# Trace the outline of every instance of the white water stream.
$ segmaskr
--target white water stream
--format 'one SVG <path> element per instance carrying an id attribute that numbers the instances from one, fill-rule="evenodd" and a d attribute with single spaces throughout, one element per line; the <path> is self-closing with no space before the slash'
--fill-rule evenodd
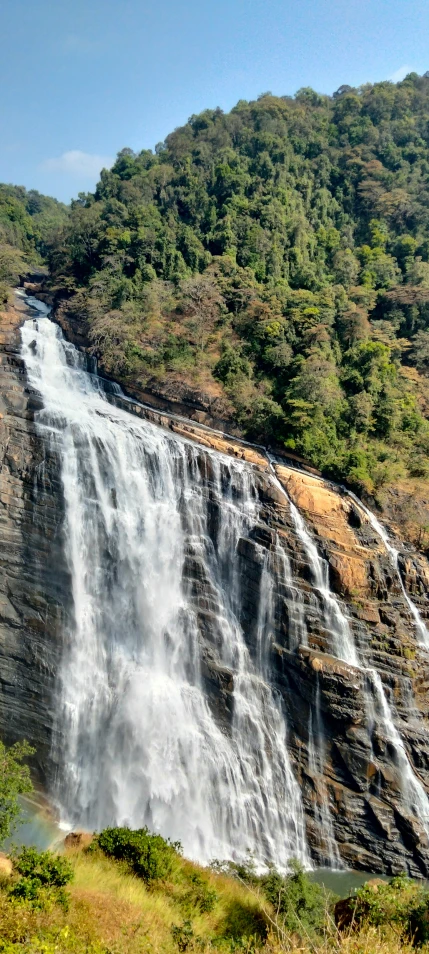
<path id="1" fill-rule="evenodd" d="M 404 598 L 413 617 L 417 632 L 422 645 L 429 648 L 429 633 L 426 626 L 423 621 L 418 609 L 408 594 L 403 581 L 399 566 L 399 554 L 397 550 L 391 543 L 388 535 L 384 527 L 372 512 L 351 491 L 347 490 L 348 496 L 355 501 L 360 510 L 364 512 L 370 524 L 376 533 L 381 539 L 385 547 L 398 578 Z"/>
<path id="2" fill-rule="evenodd" d="M 403 741 L 395 724 L 394 714 L 388 702 L 380 675 L 375 669 L 363 666 L 359 658 L 349 623 L 339 603 L 329 591 L 329 569 L 327 563 L 319 553 L 305 526 L 304 520 L 294 504 L 290 502 L 291 515 L 298 535 L 308 556 L 314 578 L 315 586 L 319 590 L 325 609 L 325 620 L 326 628 L 331 638 L 331 651 L 334 656 L 359 669 L 364 673 L 368 683 L 367 694 L 368 728 L 372 727 L 376 716 L 383 726 L 385 735 L 393 751 L 404 803 L 406 810 L 418 817 L 429 838 L 429 798 L 422 784 L 414 772 L 407 755 Z"/>

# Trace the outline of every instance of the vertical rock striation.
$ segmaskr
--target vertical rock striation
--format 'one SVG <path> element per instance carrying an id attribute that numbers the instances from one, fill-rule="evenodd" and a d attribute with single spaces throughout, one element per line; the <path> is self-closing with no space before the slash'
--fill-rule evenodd
<path id="1" fill-rule="evenodd" d="M 62 534 L 63 502 L 58 462 L 46 452 L 45 442 L 34 425 L 34 412 L 40 405 L 40 397 L 29 389 L 21 356 L 20 323 L 29 316 L 29 308 L 17 299 L 16 307 L 0 315 L 0 656 L 0 737 L 8 743 L 25 738 L 35 747 L 34 767 L 40 780 L 45 782 L 50 770 L 50 753 L 53 722 L 53 692 L 61 651 L 61 642 L 65 618 L 70 608 L 70 582 L 63 551 Z"/>

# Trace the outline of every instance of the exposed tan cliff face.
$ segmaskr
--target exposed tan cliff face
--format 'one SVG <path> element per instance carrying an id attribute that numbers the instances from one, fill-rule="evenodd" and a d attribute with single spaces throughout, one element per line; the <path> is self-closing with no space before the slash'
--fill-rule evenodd
<path id="1" fill-rule="evenodd" d="M 269 550 L 275 562 L 279 540 L 291 565 L 294 586 L 282 581 L 275 592 L 275 623 L 269 634 L 273 677 L 287 715 L 291 753 L 303 796 L 309 838 L 315 860 L 326 858 L 327 832 L 322 807 L 329 803 L 332 827 L 343 860 L 352 866 L 396 873 L 406 868 L 413 874 L 429 874 L 429 846 L 419 819 L 407 815 L 400 806 L 400 782 L 392 757 L 391 741 L 376 714 L 372 740 L 367 733 L 368 701 L 365 672 L 332 657 L 320 599 L 314 588 L 309 560 L 295 531 L 286 498 L 270 478 L 268 461 L 262 452 L 165 412 L 111 395 L 108 399 L 201 446 L 200 466 L 210 473 L 208 448 L 252 463 L 261 507 L 260 520 L 255 529 L 240 540 L 236 555 L 243 594 L 242 624 L 250 651 L 256 653 L 258 608 L 261 579 L 261 549 Z M 58 466 L 54 453 L 45 446 L 33 423 L 33 412 L 40 406 L 38 396 L 29 391 L 19 353 L 19 324 L 26 312 L 10 311 L 0 321 L 0 589 L 0 735 L 10 741 L 25 736 L 37 746 L 40 774 L 49 774 L 51 762 L 52 695 L 71 606 L 70 584 L 62 548 L 63 505 Z M 394 706 L 409 758 L 429 791 L 429 664 L 427 652 L 418 645 L 414 625 L 387 552 L 359 507 L 337 489 L 309 475 L 279 464 L 276 475 L 305 518 L 311 533 L 329 564 L 332 585 L 348 615 L 363 666 L 376 668 Z M 226 732 L 232 716 L 233 673 L 222 665 L 214 650 L 211 582 L 202 575 L 197 559 L 188 559 L 186 567 L 187 584 L 193 593 L 202 649 L 202 675 L 213 710 Z M 425 559 L 408 549 L 402 559 L 405 583 L 426 617 L 428 613 L 429 568 Z M 325 739 L 322 771 L 312 765 L 310 728 L 320 719 Z M 294 636 L 298 602 L 305 620 L 306 638 Z M 211 522 L 215 531 L 218 516 L 214 503 Z"/>
<path id="2" fill-rule="evenodd" d="M 350 524 L 350 516 L 353 510 L 352 502 L 320 479 L 304 473 L 299 473 L 279 464 L 276 468 L 277 475 L 294 503 L 310 523 L 316 537 L 329 548 L 329 560 L 336 591 L 347 598 L 367 597 L 371 594 L 368 575 L 368 561 L 372 558 L 377 547 L 377 541 L 373 541 L 371 547 L 365 547 Z M 383 546 L 380 540 L 379 549 L 383 552 Z"/>

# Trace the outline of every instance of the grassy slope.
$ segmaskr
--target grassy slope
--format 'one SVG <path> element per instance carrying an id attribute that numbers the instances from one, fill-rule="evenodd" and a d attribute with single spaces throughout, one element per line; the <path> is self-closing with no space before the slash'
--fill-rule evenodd
<path id="1" fill-rule="evenodd" d="M 6 897 L 5 882 L 0 890 L 0 952 L 7 954 L 20 951 L 29 954 L 134 954 L 140 952 L 175 954 L 179 951 L 200 951 L 214 948 L 221 951 L 265 952 L 269 954 L 280 954 L 287 951 L 320 954 L 335 952 L 339 954 L 409 954 L 414 948 L 401 940 L 393 926 L 380 930 L 368 926 L 357 933 L 353 932 L 340 936 L 329 920 L 326 937 L 314 942 L 286 936 L 276 925 L 275 911 L 252 889 L 229 877 L 201 869 L 181 858 L 170 882 L 150 889 L 119 864 L 94 853 L 72 852 L 70 856 L 74 867 L 75 877 L 70 890 L 70 903 L 68 913 L 58 906 L 39 911 L 32 908 L 25 902 L 12 902 Z M 203 914 L 189 897 L 189 877 L 200 874 L 218 896 L 213 910 Z M 173 925 L 186 930 L 177 937 L 172 930 Z M 192 935 L 186 936 L 187 922 L 192 922 Z"/>

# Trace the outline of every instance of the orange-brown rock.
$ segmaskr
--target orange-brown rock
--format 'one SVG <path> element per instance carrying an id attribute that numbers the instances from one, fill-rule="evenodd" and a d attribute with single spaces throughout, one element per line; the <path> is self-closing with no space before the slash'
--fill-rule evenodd
<path id="1" fill-rule="evenodd" d="M 94 838 L 94 834 L 83 830 L 77 830 L 67 834 L 64 840 L 64 845 L 67 850 L 80 851 L 89 847 Z"/>

